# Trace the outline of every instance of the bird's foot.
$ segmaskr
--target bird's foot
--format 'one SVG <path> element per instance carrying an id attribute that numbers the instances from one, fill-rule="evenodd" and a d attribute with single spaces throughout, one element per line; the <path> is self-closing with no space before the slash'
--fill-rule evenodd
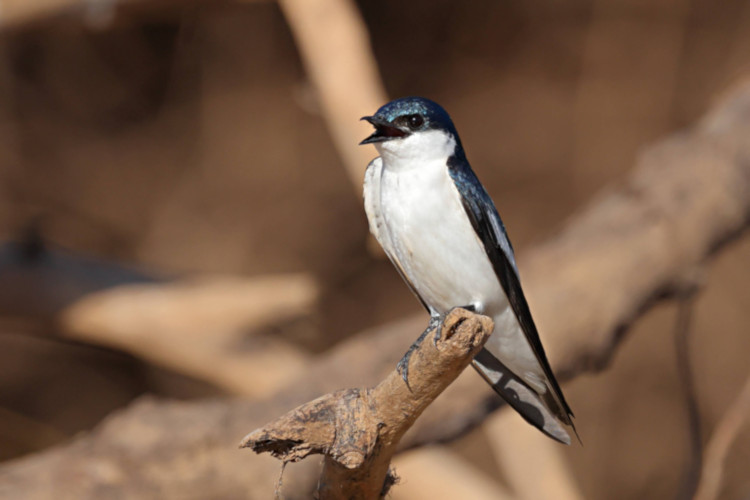
<path id="1" fill-rule="evenodd" d="M 410 391 L 411 389 L 408 379 L 409 362 L 412 354 L 419 346 L 431 330 L 436 330 L 433 340 L 435 347 L 437 343 L 442 337 L 442 329 L 446 316 L 454 309 L 452 309 L 441 314 L 432 316 L 426 329 L 422 332 L 418 338 L 409 348 L 397 365 L 396 369 L 403 379 Z M 459 307 L 474 312 L 478 311 L 476 305 L 467 305 Z"/>
<path id="2" fill-rule="evenodd" d="M 440 315 L 438 316 L 432 316 L 426 329 L 422 332 L 418 338 L 409 348 L 397 365 L 396 369 L 403 379 L 410 391 L 411 389 L 408 379 L 409 362 L 412 354 L 421 344 L 424 339 L 431 330 L 437 329 L 435 337 L 435 344 L 441 335 L 442 324 L 445 315 Z"/>

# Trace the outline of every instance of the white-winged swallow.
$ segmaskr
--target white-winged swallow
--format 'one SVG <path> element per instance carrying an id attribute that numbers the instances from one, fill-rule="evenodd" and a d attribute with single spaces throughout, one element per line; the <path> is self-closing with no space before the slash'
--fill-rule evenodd
<path id="1" fill-rule="evenodd" d="M 407 97 L 387 103 L 374 114 L 363 118 L 375 127 L 375 132 L 360 143 L 374 145 L 380 155 L 367 166 L 364 185 L 365 207 L 371 231 L 405 281 L 431 315 L 430 326 L 399 363 L 399 370 L 408 384 L 409 354 L 427 332 L 441 324 L 444 315 L 454 307 L 463 307 L 494 318 L 495 330 L 481 352 L 473 359 L 473 366 L 501 397 L 529 422 L 554 439 L 569 445 L 570 439 L 567 427 L 575 430 L 571 419 L 573 415 L 552 372 L 523 292 L 513 250 L 502 221 L 491 199 L 471 168 L 452 120 L 440 105 L 422 97 Z"/>

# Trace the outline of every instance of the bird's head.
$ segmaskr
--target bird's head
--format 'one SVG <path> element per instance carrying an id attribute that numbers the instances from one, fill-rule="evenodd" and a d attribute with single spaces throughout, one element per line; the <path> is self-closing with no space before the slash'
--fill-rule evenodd
<path id="1" fill-rule="evenodd" d="M 432 156 L 451 156 L 459 142 L 455 128 L 449 115 L 439 104 L 422 97 L 407 97 L 392 101 L 384 105 L 373 115 L 361 118 L 374 126 L 376 130 L 359 144 L 374 144 L 380 153 L 385 156 L 394 155 L 400 157 L 418 156 L 423 159 Z"/>

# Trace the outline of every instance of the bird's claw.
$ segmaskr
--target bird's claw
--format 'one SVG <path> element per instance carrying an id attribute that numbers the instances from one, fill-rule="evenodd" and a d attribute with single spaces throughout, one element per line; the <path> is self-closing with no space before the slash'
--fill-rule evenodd
<path id="1" fill-rule="evenodd" d="M 426 329 L 422 332 L 418 338 L 409 348 L 397 365 L 396 369 L 406 384 L 408 389 L 411 390 L 408 379 L 409 362 L 412 354 L 417 349 L 428 333 L 434 329 L 437 329 L 434 340 L 436 346 L 442 332 L 442 326 L 444 315 L 440 315 L 438 316 L 432 316 Z"/>
<path id="2" fill-rule="evenodd" d="M 436 347 L 438 342 L 442 337 L 442 330 L 445 319 L 450 310 L 446 312 L 438 315 L 431 316 L 428 326 L 420 335 L 416 341 L 412 344 L 402 358 L 397 364 L 396 369 L 411 392 L 411 388 L 408 379 L 409 362 L 412 354 L 419 346 L 430 331 L 436 330 L 433 339 L 434 344 Z M 476 311 L 476 307 L 472 305 L 462 307 L 471 311 Z"/>
<path id="3" fill-rule="evenodd" d="M 434 345 L 437 346 L 438 341 L 442 338 L 442 327 L 447 313 L 443 313 L 438 316 L 431 317 L 430 322 L 428 326 L 428 331 L 434 329 L 436 330 L 435 334 L 433 338 Z"/>
<path id="4" fill-rule="evenodd" d="M 397 364 L 396 370 L 400 374 L 406 385 L 411 392 L 411 388 L 409 384 L 408 377 L 408 368 L 410 357 L 413 349 L 409 349 L 407 352 Z"/>
<path id="5" fill-rule="evenodd" d="M 427 331 L 421 335 L 423 336 L 432 329 L 437 329 L 433 340 L 436 347 L 438 342 L 442 337 L 442 331 L 446 318 L 450 312 L 452 312 L 455 308 L 450 310 L 436 316 L 431 316 L 430 322 Z M 477 312 L 477 306 L 471 304 L 469 305 L 462 306 L 459 308 L 465 309 L 472 312 Z"/>

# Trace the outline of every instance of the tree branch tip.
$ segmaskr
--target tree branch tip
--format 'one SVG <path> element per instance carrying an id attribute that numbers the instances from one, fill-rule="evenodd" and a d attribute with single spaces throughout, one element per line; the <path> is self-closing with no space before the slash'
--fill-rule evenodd
<path id="1" fill-rule="evenodd" d="M 241 441 L 239 445 L 239 449 L 251 448 L 255 451 L 263 446 L 261 443 L 269 439 L 264 439 L 260 436 L 265 435 L 264 429 L 256 429 L 245 436 Z"/>
<path id="2" fill-rule="evenodd" d="M 450 310 L 442 322 L 443 334 L 436 344 L 444 343 L 454 339 L 458 343 L 466 343 L 469 350 L 473 350 L 485 342 L 494 329 L 494 322 L 490 317 L 462 308 L 458 307 Z"/>
<path id="3" fill-rule="evenodd" d="M 253 431 L 243 438 L 239 446 L 240 449 L 249 448 L 258 453 L 268 452 L 275 456 L 285 455 L 296 446 L 302 443 L 302 440 L 286 438 L 274 435 L 268 432 L 264 427 Z"/>
<path id="4" fill-rule="evenodd" d="M 285 464 L 289 462 L 296 462 L 305 458 L 309 455 L 318 452 L 315 448 L 299 439 L 288 439 L 271 436 L 263 429 L 259 429 L 247 435 L 240 444 L 239 449 L 249 448 L 257 454 L 268 453 L 275 458 L 279 459 Z"/>

